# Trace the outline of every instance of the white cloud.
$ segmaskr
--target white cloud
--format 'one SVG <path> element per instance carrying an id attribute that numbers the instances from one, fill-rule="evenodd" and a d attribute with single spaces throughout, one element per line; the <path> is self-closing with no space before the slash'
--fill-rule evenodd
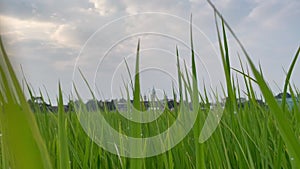
<path id="1" fill-rule="evenodd" d="M 134 14 L 142 12 L 165 12 L 167 13 L 181 15 L 181 16 L 186 14 L 187 13 L 189 14 L 190 7 L 190 3 L 188 1 L 176 0 L 162 0 L 164 1 L 158 0 L 147 1 L 133 0 L 124 0 L 124 4 L 126 7 L 126 12 L 129 14 Z"/>
<path id="2" fill-rule="evenodd" d="M 16 42 L 19 41 L 29 39 L 47 40 L 49 39 L 49 35 L 55 30 L 56 26 L 56 25 L 50 22 L 45 21 L 43 22 L 31 20 L 22 20 L 20 19 L 7 16 L 0 15 L 0 19 L 3 24 L 0 25 L 1 27 L 1 34 L 11 36 L 12 41 Z"/>
<path id="3" fill-rule="evenodd" d="M 119 8 L 118 8 L 121 3 L 121 1 L 115 0 L 89 0 L 89 2 L 91 2 L 93 4 L 96 11 L 99 12 L 100 15 L 103 16 L 111 15 L 117 12 Z"/>
<path id="4" fill-rule="evenodd" d="M 6 43 L 12 44 L 19 43 L 23 41 L 31 40 L 40 41 L 40 45 L 50 44 L 54 47 L 63 48 L 79 48 L 78 41 L 76 34 L 76 27 L 69 24 L 60 24 L 53 22 L 45 21 L 27 20 L 15 18 L 13 17 L 0 15 L 0 19 L 4 24 L 0 24 L 1 30 L 1 34 L 5 36 L 10 40 Z"/>
<path id="5" fill-rule="evenodd" d="M 61 24 L 63 25 L 59 25 L 56 30 L 52 33 L 50 38 L 54 41 L 60 45 L 60 47 L 75 48 L 79 48 L 79 43 L 76 37 L 76 26 L 72 26 L 67 24 Z"/>

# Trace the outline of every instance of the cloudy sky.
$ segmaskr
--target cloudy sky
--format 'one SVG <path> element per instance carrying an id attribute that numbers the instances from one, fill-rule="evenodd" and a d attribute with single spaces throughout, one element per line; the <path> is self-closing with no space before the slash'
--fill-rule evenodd
<path id="1" fill-rule="evenodd" d="M 175 49 L 177 44 L 179 49 L 181 66 L 184 67 L 184 61 L 190 70 L 189 33 L 189 23 L 190 15 L 193 14 L 193 34 L 195 49 L 197 57 L 197 66 L 200 91 L 203 89 L 203 84 L 221 92 L 221 84 L 224 84 L 224 77 L 218 49 L 217 37 L 213 11 L 205 0 L 157 0 L 149 1 L 127 0 L 75 0 L 71 1 L 63 0 L 58 1 L 50 0 L 0 0 L 0 30 L 8 53 L 21 80 L 22 78 L 21 65 L 27 80 L 37 93 L 40 88 L 44 95 L 47 89 L 51 100 L 56 100 L 58 81 L 62 83 L 65 99 L 69 97 L 72 92 L 72 82 L 74 82 L 82 97 L 88 99 L 90 96 L 78 70 L 80 69 L 100 99 L 118 98 L 125 94 L 123 86 L 129 83 L 129 76 L 124 61 L 127 60 L 132 76 L 134 73 L 136 48 L 139 38 L 141 43 L 141 79 L 143 93 L 148 95 L 154 85 L 162 95 L 164 91 L 171 97 L 172 82 L 176 87 L 176 57 Z M 300 43 L 300 2 L 296 0 L 213 0 L 213 2 L 220 11 L 236 33 L 257 65 L 260 63 L 266 78 L 275 93 L 279 93 L 284 83 L 285 73 Z M 229 36 L 230 57 L 232 62 L 232 67 L 239 69 L 238 52 L 244 62 L 244 57 L 234 40 Z M 300 64 L 298 63 L 291 80 L 300 89 Z"/>

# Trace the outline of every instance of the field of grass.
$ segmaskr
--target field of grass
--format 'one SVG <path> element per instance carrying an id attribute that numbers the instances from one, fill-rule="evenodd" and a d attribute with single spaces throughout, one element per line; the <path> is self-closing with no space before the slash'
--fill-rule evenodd
<path id="1" fill-rule="evenodd" d="M 220 50 L 226 81 L 226 88 L 222 94 L 215 93 L 216 97 L 228 96 L 221 121 L 212 135 L 205 143 L 199 143 L 199 135 L 209 111 L 210 105 L 203 109 L 198 108 L 198 116 L 192 130 L 188 134 L 180 143 L 170 150 L 157 156 L 136 159 L 124 157 L 110 153 L 93 142 L 83 129 L 77 115 L 84 112 L 84 108 L 74 110 L 79 112 L 64 112 L 61 87 L 59 85 L 58 113 L 46 113 L 37 110 L 34 114 L 28 104 L 1 41 L 0 70 L 0 134 L 0 168 L 7 169 L 11 168 L 24 169 L 57 168 L 61 169 L 74 168 L 94 168 L 178 168 L 182 169 L 189 168 L 209 168 L 213 169 L 220 168 L 272 168 L 276 169 L 287 168 L 300 168 L 300 105 L 295 98 L 300 94 L 298 89 L 292 86 L 289 81 L 298 57 L 300 48 L 298 48 L 287 74 L 283 92 L 284 94 L 282 104 L 277 103 L 272 92 L 264 79 L 261 71 L 256 68 L 248 54 L 240 43 L 245 56 L 248 60 L 249 68 L 241 66 L 239 73 L 243 78 L 249 103 L 243 107 L 239 106 L 236 98 L 240 98 L 242 92 L 239 88 L 239 83 L 232 76 L 232 69 L 230 65 L 226 33 L 226 29 L 238 40 L 225 21 L 221 18 L 222 25 L 220 29 L 216 22 Z M 114 129 L 129 136 L 140 137 L 141 132 L 144 137 L 154 136 L 170 127 L 181 113 L 189 113 L 189 111 L 181 112 L 177 109 L 173 111 L 166 109 L 160 117 L 153 122 L 145 124 L 133 123 L 121 116 L 118 112 L 102 111 L 94 112 L 101 114 Z M 183 95 L 190 97 L 194 103 L 201 103 L 201 105 L 209 105 L 207 95 L 200 95 L 197 86 L 197 73 L 193 47 L 192 30 L 191 36 L 192 75 L 178 66 L 178 78 L 181 88 L 179 95 L 183 101 Z M 139 74 L 134 78 L 133 91 L 134 100 L 133 105 L 136 109 L 144 110 L 140 103 L 140 93 Z M 257 97 L 254 93 L 253 85 L 258 85 L 261 91 L 267 106 L 257 104 Z M 286 105 L 285 96 L 287 92 L 291 93 L 294 102 L 293 109 L 289 109 Z M 136 72 L 139 72 L 139 46 L 138 44 Z M 221 17 L 216 9 L 216 21 Z M 253 76 L 249 75 L 251 69 Z"/>

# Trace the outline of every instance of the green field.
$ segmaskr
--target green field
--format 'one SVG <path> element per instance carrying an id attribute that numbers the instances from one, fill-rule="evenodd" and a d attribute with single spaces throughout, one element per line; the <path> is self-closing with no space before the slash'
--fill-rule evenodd
<path id="1" fill-rule="evenodd" d="M 192 130 L 188 134 L 180 143 L 170 150 L 162 154 L 153 157 L 132 159 L 110 153 L 93 142 L 83 129 L 77 115 L 85 111 L 83 107 L 71 112 L 64 112 L 61 87 L 59 85 L 58 113 L 47 113 L 36 110 L 33 114 L 18 80 L 1 41 L 0 94 L 0 126 L 0 141 L 1 145 L 0 158 L 0 168 L 7 169 L 11 168 L 24 169 L 57 168 L 61 169 L 74 168 L 92 169 L 97 168 L 176 168 L 180 169 L 191 168 L 209 168 L 213 169 L 220 168 L 269 168 L 279 169 L 284 168 L 299 168 L 300 164 L 300 105 L 296 98 L 300 94 L 298 89 L 289 82 L 299 54 L 300 48 L 298 48 L 287 74 L 285 84 L 283 88 L 283 99 L 280 105 L 275 99 L 265 80 L 261 71 L 252 63 L 251 58 L 241 45 L 243 53 L 248 60 L 249 67 L 245 67 L 241 62 L 241 68 L 237 70 L 231 69 L 228 50 L 231 44 L 227 44 L 226 30 L 234 35 L 223 20 L 221 28 L 216 22 L 218 30 L 217 34 L 219 39 L 220 55 L 222 59 L 226 83 L 223 93 L 213 93 L 216 99 L 226 95 L 228 98 L 225 105 L 224 113 L 220 122 L 212 136 L 205 143 L 199 143 L 199 134 L 210 109 L 207 93 L 201 96 L 198 90 L 207 90 L 198 88 L 197 73 L 194 53 L 192 35 L 191 29 L 191 40 L 192 75 L 183 68 L 178 67 L 178 81 L 182 83 L 180 93 L 189 97 L 195 102 L 205 106 L 198 109 L 198 116 Z M 180 113 L 190 113 L 178 111 L 181 109 L 170 110 L 166 109 L 162 115 L 155 121 L 148 124 L 141 124 L 130 122 L 117 112 L 102 111 L 94 112 L 103 115 L 110 125 L 119 132 L 130 136 L 139 137 L 140 133 L 145 137 L 153 136 L 170 127 L 174 122 Z M 140 102 L 140 89 L 139 76 L 135 76 L 133 87 L 133 93 L 134 99 L 133 106 L 138 109 L 143 110 L 143 106 Z M 249 102 L 241 108 L 236 98 L 240 98 L 242 91 L 239 84 L 246 85 L 246 95 Z M 259 85 L 266 106 L 257 103 L 257 97 L 253 88 L 254 85 Z M 293 101 L 293 108 L 289 109 L 285 101 L 287 92 L 291 94 Z M 243 77 L 244 82 L 238 82 L 232 75 L 233 70 Z M 138 66 L 139 50 L 138 46 L 136 72 L 139 72 Z M 80 101 L 80 92 L 76 96 Z"/>

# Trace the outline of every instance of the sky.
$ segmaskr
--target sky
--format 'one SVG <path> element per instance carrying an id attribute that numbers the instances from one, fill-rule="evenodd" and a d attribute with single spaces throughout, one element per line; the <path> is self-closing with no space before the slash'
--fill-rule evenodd
<path id="1" fill-rule="evenodd" d="M 184 64 L 191 72 L 190 35 L 189 23 L 192 14 L 193 41 L 195 50 L 199 85 L 199 89 L 202 93 L 205 86 L 210 93 L 215 92 L 222 93 L 222 86 L 225 86 L 224 76 L 219 49 L 214 14 L 212 9 L 205 0 L 155 0 L 151 1 L 137 0 L 75 0 L 71 1 L 63 0 L 58 1 L 48 0 L 0 0 L 0 33 L 3 39 L 6 49 L 21 82 L 26 79 L 38 97 L 41 93 L 55 102 L 58 92 L 58 83 L 61 83 L 65 100 L 74 96 L 73 85 L 79 92 L 81 97 L 86 100 L 92 97 L 85 82 L 80 73 L 80 70 L 99 100 L 127 97 L 125 87 L 130 85 L 130 76 L 134 77 L 137 45 L 140 39 L 140 70 L 142 90 L 143 95 L 150 96 L 153 86 L 157 91 L 158 96 L 162 97 L 165 92 L 171 98 L 173 86 L 178 91 L 177 80 L 176 45 L 179 50 L 181 68 L 184 70 Z M 285 74 L 300 44 L 300 1 L 296 0 L 212 0 L 244 45 L 256 65 L 261 65 L 264 75 L 275 95 L 280 92 L 284 84 Z M 245 58 L 233 37 L 228 35 L 230 58 L 232 67 L 241 70 L 238 55 L 240 55 L 243 65 L 247 65 Z M 300 64 L 297 63 L 291 79 L 293 84 L 300 89 Z M 237 78 L 243 91 L 243 82 L 240 74 L 233 72 L 233 76 Z M 125 62 L 127 62 L 130 70 L 130 75 L 127 70 Z M 258 96 L 260 90 L 256 87 Z"/>

